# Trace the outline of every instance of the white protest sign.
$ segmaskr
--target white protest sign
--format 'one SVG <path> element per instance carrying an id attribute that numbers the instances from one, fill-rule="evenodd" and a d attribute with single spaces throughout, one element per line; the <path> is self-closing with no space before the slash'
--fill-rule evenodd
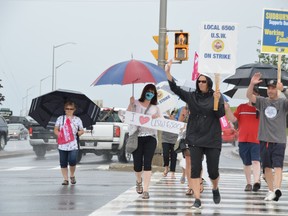
<path id="1" fill-rule="evenodd" d="M 157 91 L 157 95 L 158 105 L 157 105 L 160 110 L 161 113 L 163 113 L 171 109 L 175 108 L 176 104 L 177 104 L 177 100 L 175 96 L 166 91 L 162 89 L 158 89 Z"/>
<path id="2" fill-rule="evenodd" d="M 140 126 L 163 131 L 179 134 L 180 132 L 186 128 L 186 123 L 167 119 L 163 118 L 158 118 L 152 119 L 151 115 L 146 115 L 139 113 L 132 112 L 126 111 L 125 114 L 125 118 L 124 123 L 129 124 Z"/>
<path id="3" fill-rule="evenodd" d="M 237 37 L 238 28 L 237 24 L 233 23 L 205 22 L 201 24 L 200 31 L 200 39 L 199 58 L 198 69 L 200 73 L 213 74 L 213 73 L 226 74 L 235 74 L 236 59 Z"/>

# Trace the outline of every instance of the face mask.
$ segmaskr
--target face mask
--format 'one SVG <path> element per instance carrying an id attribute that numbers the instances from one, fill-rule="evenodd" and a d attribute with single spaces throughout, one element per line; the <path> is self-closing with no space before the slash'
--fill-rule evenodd
<path id="1" fill-rule="evenodd" d="M 155 95 L 151 92 L 146 92 L 145 96 L 145 100 L 146 98 L 149 102 L 154 96 Z"/>

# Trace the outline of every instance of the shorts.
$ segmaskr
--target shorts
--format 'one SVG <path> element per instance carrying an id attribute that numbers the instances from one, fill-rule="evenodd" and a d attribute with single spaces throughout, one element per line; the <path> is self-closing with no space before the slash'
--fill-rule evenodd
<path id="1" fill-rule="evenodd" d="M 260 161 L 260 144 L 247 142 L 239 142 L 239 154 L 241 158 L 243 163 L 245 166 L 249 166 L 252 165 L 252 161 Z"/>
<path id="2" fill-rule="evenodd" d="M 283 163 L 284 161 L 286 144 L 282 143 L 269 143 L 261 141 L 260 142 L 260 151 L 262 164 L 263 168 L 283 168 Z"/>

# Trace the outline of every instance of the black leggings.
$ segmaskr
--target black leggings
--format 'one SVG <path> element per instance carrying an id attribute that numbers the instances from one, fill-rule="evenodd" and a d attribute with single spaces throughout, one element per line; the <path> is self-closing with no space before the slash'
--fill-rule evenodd
<path id="1" fill-rule="evenodd" d="M 162 145 L 163 151 L 163 155 L 164 167 L 167 166 L 169 166 L 169 158 L 171 161 L 170 166 L 170 170 L 171 172 L 175 172 L 176 166 L 177 157 L 177 153 L 174 150 L 174 143 L 169 143 L 163 142 Z"/>
<path id="2" fill-rule="evenodd" d="M 137 172 L 141 172 L 142 170 L 143 165 L 144 167 L 144 171 L 151 171 L 152 167 L 151 165 L 154 154 L 156 147 L 157 143 L 156 138 L 155 138 L 151 136 L 147 136 L 143 137 L 138 137 L 138 146 L 136 150 L 132 153 L 133 155 L 134 171 Z"/>
<path id="3" fill-rule="evenodd" d="M 190 149 L 191 161 L 191 178 L 200 178 L 201 174 L 202 166 L 202 161 L 204 153 L 206 155 L 207 169 L 209 176 L 210 179 L 214 180 L 218 178 L 219 176 L 219 162 L 221 149 L 215 148 L 205 148 L 193 146 L 190 146 L 189 149 Z"/>

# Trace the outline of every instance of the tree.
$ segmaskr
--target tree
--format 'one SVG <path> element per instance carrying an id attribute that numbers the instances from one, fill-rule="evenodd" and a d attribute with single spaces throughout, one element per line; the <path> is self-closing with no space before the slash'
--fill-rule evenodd
<path id="1" fill-rule="evenodd" d="M 278 55 L 274 54 L 261 53 L 260 48 L 256 49 L 256 50 L 258 54 L 258 62 L 266 64 L 270 64 L 273 65 L 278 66 Z M 285 55 L 282 55 L 281 58 L 281 62 L 282 62 L 281 66 L 282 70 L 288 71 L 288 57 L 285 57 Z M 258 44 L 260 47 L 261 43 L 261 40 L 258 40 Z"/>
<path id="2" fill-rule="evenodd" d="M 2 105 L 2 101 L 5 101 L 5 96 L 2 95 L 2 93 L 0 93 L 0 105 Z M 0 83 L 0 88 L 4 88 L 3 87 Z M 0 81 L 2 81 L 1 78 Z"/>

